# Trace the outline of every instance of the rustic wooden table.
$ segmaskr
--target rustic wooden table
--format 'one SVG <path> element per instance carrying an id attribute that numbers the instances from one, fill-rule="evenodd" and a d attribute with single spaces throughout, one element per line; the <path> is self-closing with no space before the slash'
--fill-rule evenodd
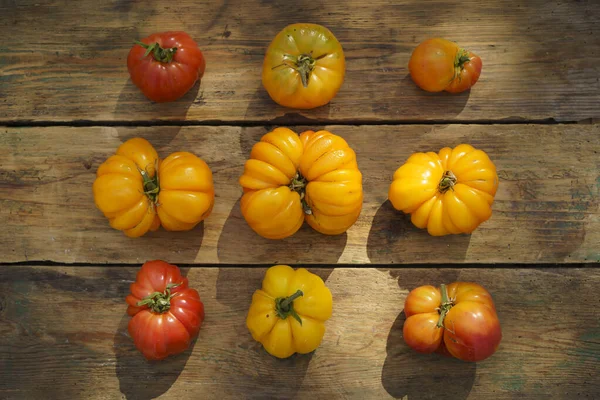
<path id="1" fill-rule="evenodd" d="M 0 399 L 119 399 L 180 398 L 417 399 L 600 398 L 600 123 L 600 3 L 596 1 L 361 1 L 332 2 L 235 0 L 170 2 L 3 0 L 0 7 L 0 170 Z M 326 128 L 344 137 L 356 150 L 364 178 L 365 200 L 361 219 L 344 235 L 328 238 L 306 228 L 288 240 L 270 242 L 255 235 L 240 216 L 238 179 L 252 144 L 274 126 Z M 93 204 L 91 188 L 97 166 L 125 140 L 137 135 L 149 139 L 163 156 L 176 149 L 193 151 L 213 168 L 217 197 L 213 215 L 196 229 L 186 233 L 158 232 L 133 240 L 112 229 Z M 498 167 L 500 183 L 492 218 L 471 235 L 434 238 L 417 229 L 386 200 L 392 172 L 414 151 L 435 150 L 467 141 L 487 151 Z M 412 352 L 402 341 L 403 302 L 409 290 L 421 284 L 438 283 L 473 279 L 490 289 L 496 301 L 505 337 L 497 354 L 477 365 Z M 268 355 L 246 330 L 245 317 L 252 292 L 259 287 L 265 268 L 275 263 L 308 266 L 325 279 L 334 296 L 334 312 L 321 347 L 314 353 L 280 361 Z M 205 301 L 207 316 L 195 346 L 185 353 L 159 363 L 147 363 L 135 349 L 128 334 L 124 298 L 141 262 L 156 258 L 179 264 Z M 304 113 L 276 106 L 262 88 L 260 74 L 265 48 L 288 22 L 316 22 L 328 26 L 343 44 L 347 59 L 347 78 L 338 96 L 327 106 Z M 152 105 L 129 81 L 125 60 L 133 40 L 163 30 L 184 30 L 197 40 L 208 62 L 204 80 L 179 102 Z M 479 54 L 484 62 L 482 78 L 472 91 L 458 95 L 428 94 L 418 89 L 407 74 L 408 57 L 419 41 L 436 36 L 452 39 Z"/>

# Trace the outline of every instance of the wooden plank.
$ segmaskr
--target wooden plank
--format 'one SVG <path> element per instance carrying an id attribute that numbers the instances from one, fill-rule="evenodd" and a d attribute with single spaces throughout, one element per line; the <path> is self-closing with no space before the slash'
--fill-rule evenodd
<path id="1" fill-rule="evenodd" d="M 600 156 L 600 125 L 535 126 L 527 125 L 479 126 L 451 125 L 447 126 L 331 126 L 326 128 L 344 137 L 357 152 L 359 165 L 364 177 L 365 201 L 360 219 L 346 234 L 332 237 L 322 235 L 305 226 L 293 237 L 280 241 L 262 239 L 248 227 L 239 210 L 240 187 L 237 182 L 252 146 L 268 128 L 210 127 L 100 128 L 5 128 L 0 133 L 0 214 L 3 228 L 0 232 L 2 262 L 49 260 L 68 263 L 138 263 L 152 257 L 179 263 L 267 264 L 272 263 L 478 263 L 600 262 Z M 190 232 L 170 233 L 162 230 L 137 239 L 128 239 L 121 232 L 111 229 L 103 216 L 94 206 L 91 189 L 97 167 L 124 141 L 139 134 L 155 145 L 162 157 L 179 150 L 191 151 L 205 159 L 213 171 L 217 198 L 213 213 L 202 225 Z M 412 226 L 408 217 L 394 210 L 386 200 L 392 173 L 415 151 L 436 151 L 445 146 L 454 146 L 463 142 L 485 149 L 497 165 L 500 181 L 492 218 L 472 234 L 434 238 Z"/>
<path id="2" fill-rule="evenodd" d="M 12 39 L 0 45 L 0 121 L 146 121 L 169 120 L 206 121 L 267 121 L 280 124 L 307 123 L 307 118 L 320 123 L 347 121 L 498 120 L 535 120 L 552 118 L 571 121 L 600 117 L 600 2 L 573 0 L 550 2 L 544 0 L 483 2 L 478 0 L 448 1 L 417 1 L 349 0 L 343 8 L 336 3 L 265 1 L 261 0 L 179 1 L 176 5 L 158 1 L 135 2 L 82 0 L 77 8 L 65 0 L 9 1 L 0 2 L 0 33 Z M 262 88 L 260 72 L 265 51 L 271 39 L 287 24 L 300 21 L 325 24 L 335 33 L 344 47 L 347 59 L 347 78 L 338 96 L 330 105 L 317 110 L 300 112 L 276 106 Z M 207 71 L 201 85 L 180 101 L 166 105 L 150 104 L 128 80 L 126 58 L 133 40 L 163 30 L 186 30 L 197 40 L 207 59 Z M 411 52 L 418 43 L 430 37 L 443 37 L 453 40 L 480 55 L 484 65 L 480 81 L 472 92 L 457 96 L 428 94 L 416 88 L 408 75 L 407 65 Z"/>
<path id="3" fill-rule="evenodd" d="M 600 125 L 530 126 L 526 125 L 478 126 L 449 125 L 444 126 L 331 126 L 326 128 L 345 138 L 357 152 L 359 166 L 363 173 L 365 197 L 363 211 L 358 221 L 346 234 L 332 237 L 322 235 L 305 226 L 293 237 L 280 241 L 262 239 L 248 227 L 239 210 L 240 187 L 237 182 L 252 147 L 268 128 L 207 127 L 103 128 L 6 128 L 0 131 L 0 201 L 2 262 L 46 260 L 69 263 L 138 263 L 152 257 L 179 263 L 267 264 L 272 263 L 453 263 L 550 262 L 564 263 L 600 261 L 600 156 Z M 216 200 L 213 214 L 194 231 L 173 233 L 161 231 L 136 239 L 128 239 L 121 232 L 113 230 L 94 205 L 91 189 L 97 167 L 124 141 L 139 134 L 154 144 L 162 157 L 175 151 L 191 151 L 206 160 L 214 173 Z M 464 141 L 488 152 L 498 169 L 501 182 L 491 218 L 472 234 L 435 238 L 412 226 L 408 217 L 394 210 L 386 200 L 392 173 L 415 151 L 437 151 L 445 146 L 455 146 Z"/>
<path id="4" fill-rule="evenodd" d="M 245 326 L 245 318 L 252 293 L 261 284 L 264 268 L 192 268 L 185 271 L 192 285 L 199 290 L 207 311 L 205 323 L 192 350 L 159 363 L 147 364 L 128 338 L 124 298 L 137 269 L 130 267 L 4 267 L 0 272 L 0 397 L 8 399 L 61 398 L 111 399 L 118 398 L 154 398 L 164 393 L 170 398 L 263 399 L 268 398 L 367 399 L 419 399 L 448 398 L 457 399 L 569 399 L 596 398 L 600 390 L 600 313 L 597 304 L 600 269 L 394 269 L 390 270 L 337 268 L 313 270 L 326 280 L 334 299 L 334 315 L 327 323 L 327 330 L 322 345 L 312 354 L 279 360 L 270 356 L 252 339 Z M 438 284 L 456 280 L 475 280 L 489 289 L 494 296 L 503 330 L 503 340 L 497 353 L 487 360 L 476 364 L 463 362 L 435 355 L 425 356 L 414 353 L 405 345 L 402 337 L 403 303 L 409 290 L 425 283 Z"/>

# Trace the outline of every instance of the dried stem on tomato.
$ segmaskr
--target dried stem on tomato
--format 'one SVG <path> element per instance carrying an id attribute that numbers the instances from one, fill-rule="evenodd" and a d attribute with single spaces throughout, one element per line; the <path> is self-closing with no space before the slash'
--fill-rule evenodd
<path id="1" fill-rule="evenodd" d="M 302 83 L 305 88 L 308 87 L 309 82 L 311 74 L 316 65 L 316 61 L 322 59 L 328 55 L 325 53 L 315 58 L 307 54 L 303 54 L 299 56 L 285 55 L 283 59 L 289 59 L 291 63 L 284 62 L 272 68 L 273 69 L 280 68 L 278 67 L 286 66 L 295 70 L 299 73 Z"/>
<path id="2" fill-rule="evenodd" d="M 441 305 L 439 309 L 439 314 L 440 314 L 437 325 L 438 328 L 444 328 L 444 320 L 446 316 L 449 311 L 454 305 L 453 301 L 449 298 L 447 288 L 445 284 L 440 284 L 440 288 L 442 299 Z"/>
<path id="3" fill-rule="evenodd" d="M 292 179 L 288 187 L 292 190 L 297 192 L 300 196 L 304 213 L 308 215 L 312 215 L 312 211 L 305 199 L 305 189 L 308 182 L 301 174 L 300 172 L 297 172 L 296 176 Z"/>
<path id="4" fill-rule="evenodd" d="M 145 193 L 152 203 L 156 204 L 158 200 L 158 195 L 160 191 L 160 185 L 158 171 L 158 161 L 155 166 L 155 176 L 153 177 L 149 174 L 147 170 L 142 170 L 138 168 L 139 171 L 142 176 L 144 193 Z"/>
<path id="5" fill-rule="evenodd" d="M 456 176 L 454 175 L 452 171 L 448 170 L 444 174 L 441 179 L 439 184 L 438 189 L 442 194 L 446 192 L 447 190 L 452 189 L 452 191 L 455 184 L 456 184 L 457 180 Z"/>

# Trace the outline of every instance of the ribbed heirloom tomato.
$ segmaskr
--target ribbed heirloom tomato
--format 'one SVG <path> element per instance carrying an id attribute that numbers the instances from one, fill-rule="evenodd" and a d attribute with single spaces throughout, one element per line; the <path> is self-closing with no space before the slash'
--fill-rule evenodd
<path id="1" fill-rule="evenodd" d="M 195 155 L 187 152 L 177 152 L 160 161 L 156 151 L 149 142 L 141 138 L 134 138 L 125 142 L 117 149 L 116 154 L 108 158 L 97 170 L 97 177 L 93 185 L 93 192 L 96 205 L 109 220 L 111 228 L 122 230 L 128 237 L 139 237 L 162 226 L 167 230 L 174 231 L 190 230 L 209 215 L 214 203 L 214 191 L 212 173 L 207 164 Z"/>
<path id="2" fill-rule="evenodd" d="M 461 144 L 453 149 L 444 147 L 438 154 L 431 152 L 413 154 L 394 174 L 388 196 L 394 208 L 409 214 L 414 225 L 420 228 L 427 228 L 430 235 L 437 236 L 451 234 L 470 233 L 491 216 L 493 202 L 498 186 L 498 178 L 495 166 L 484 151 L 478 150 L 467 144 Z"/>
<path id="3" fill-rule="evenodd" d="M 268 269 L 263 280 L 262 289 L 254 292 L 246 323 L 254 339 L 262 344 L 267 352 L 278 358 L 286 358 L 297 352 L 303 354 L 314 351 L 320 344 L 325 332 L 325 321 L 332 316 L 332 295 L 320 277 L 302 268 L 295 270 L 285 265 L 277 265 Z"/>
<path id="4" fill-rule="evenodd" d="M 131 293 L 125 298 L 128 305 L 127 313 L 132 317 L 128 325 L 128 331 L 139 351 L 149 360 L 159 360 L 185 351 L 190 345 L 192 340 L 197 336 L 204 318 L 204 306 L 197 291 L 188 287 L 188 278 L 182 277 L 178 267 L 162 261 L 149 261 L 144 264 L 137 275 L 136 280 L 130 287 Z"/>
<path id="5" fill-rule="evenodd" d="M 245 164 L 244 172 L 239 181 L 244 191 L 241 201 L 241 208 L 243 216 L 253 230 L 263 237 L 271 239 L 280 239 L 293 235 L 302 225 L 305 220 L 314 229 L 325 234 L 332 235 L 341 234 L 354 224 L 361 212 L 363 196 L 362 185 L 362 175 L 358 169 L 355 153 L 342 138 L 327 131 L 306 131 L 299 136 L 288 128 L 278 128 L 263 136 L 259 142 L 253 146 L 249 159 Z"/>
<path id="6" fill-rule="evenodd" d="M 501 329 L 495 306 L 491 296 L 485 289 L 476 283 L 456 282 L 447 286 L 442 284 L 440 289 L 429 285 L 419 287 L 410 292 L 405 301 L 404 310 L 406 317 L 403 329 L 403 336 L 406 343 L 415 350 L 422 353 L 440 352 L 465 361 L 481 361 L 492 355 L 497 349 L 502 337 Z"/>
<path id="7" fill-rule="evenodd" d="M 345 58 L 341 45 L 332 33 L 326 28 L 320 25 L 305 23 L 300 23 L 287 26 L 274 38 L 267 51 L 263 64 L 262 79 L 263 85 L 273 100 L 282 106 L 300 109 L 310 109 L 327 104 L 334 98 L 343 82 L 345 73 Z"/>
<path id="8" fill-rule="evenodd" d="M 151 100 L 158 102 L 165 102 L 174 101 L 180 98 L 192 88 L 197 80 L 202 78 L 206 64 L 202 53 L 193 39 L 184 32 L 164 32 L 150 35 L 134 45 L 129 53 L 127 61 L 128 68 L 132 82 Z"/>
<path id="9" fill-rule="evenodd" d="M 422 89 L 431 92 L 446 91 L 452 93 L 458 93 L 469 89 L 478 81 L 482 68 L 482 59 L 471 52 L 461 48 L 455 43 L 444 39 L 436 38 L 427 40 L 418 45 L 412 53 L 409 63 L 409 71 L 414 82 Z"/>

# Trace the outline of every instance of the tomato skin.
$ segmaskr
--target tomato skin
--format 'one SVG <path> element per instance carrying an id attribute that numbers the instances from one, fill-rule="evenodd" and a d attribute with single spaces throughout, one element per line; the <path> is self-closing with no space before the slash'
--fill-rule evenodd
<path id="1" fill-rule="evenodd" d="M 149 360 L 159 360 L 185 351 L 190 345 L 192 340 L 197 336 L 204 319 L 204 306 L 197 291 L 188 287 L 188 279 L 182 276 L 178 267 L 159 260 L 146 262 L 137 274 L 136 280 L 130 287 L 130 294 L 125 298 L 128 305 L 127 313 L 133 318 L 129 321 L 128 328 L 129 335 L 133 338 L 136 348 Z M 165 293 L 169 285 L 178 285 L 169 289 L 171 295 L 170 301 L 170 308 L 164 312 L 156 312 L 148 305 L 138 305 L 139 302 L 156 292 Z"/>
<path id="2" fill-rule="evenodd" d="M 437 311 L 433 312 L 415 314 L 406 320 L 403 327 L 403 336 L 406 343 L 417 352 L 424 353 L 431 353 L 436 351 L 440 346 L 442 342 L 443 330 L 438 328 L 437 325 L 439 317 Z"/>
<path id="3" fill-rule="evenodd" d="M 471 52 L 461 49 L 456 43 L 440 38 L 433 38 L 420 43 L 414 50 L 409 61 L 409 71 L 413 80 L 421 89 L 431 92 L 447 91 L 451 93 L 458 93 L 469 89 L 478 81 L 482 68 L 482 61 L 478 56 Z"/>
<path id="4" fill-rule="evenodd" d="M 404 311 L 407 318 L 413 315 L 423 313 L 430 313 L 436 311 L 441 302 L 441 295 L 438 288 L 430 285 L 424 285 L 426 286 L 421 286 L 414 289 L 410 292 L 405 301 Z"/>
<path id="5" fill-rule="evenodd" d="M 187 93 L 194 85 L 197 80 L 202 78 L 206 65 L 204 57 L 196 43 L 187 33 L 178 31 L 155 33 L 141 40 L 146 45 L 158 44 L 163 49 L 178 48 L 170 62 L 161 62 L 154 57 L 153 52 L 145 56 L 146 49 L 137 43 L 130 50 L 127 61 L 128 69 L 132 82 L 151 100 L 157 102 L 168 102 L 177 100 Z"/>
<path id="6" fill-rule="evenodd" d="M 342 47 L 331 31 L 321 25 L 306 23 L 300 23 L 287 26 L 274 38 L 267 50 L 263 64 L 262 77 L 263 85 L 273 100 L 282 106 L 299 109 L 310 109 L 324 105 L 330 102 L 336 95 L 343 82 L 345 74 L 345 59 Z M 304 62 L 300 61 L 304 57 L 310 57 Z M 314 67 L 305 67 L 313 62 Z"/>
<path id="7" fill-rule="evenodd" d="M 499 182 L 496 168 L 486 153 L 467 144 L 462 144 L 452 148 L 443 148 L 437 154 L 432 152 L 412 154 L 402 166 L 395 171 L 388 193 L 388 197 L 394 208 L 411 215 L 411 222 L 418 228 L 427 228 L 429 235 L 438 236 L 453 234 L 470 233 L 492 216 L 492 206 Z"/>
<path id="8" fill-rule="evenodd" d="M 477 284 L 466 282 L 456 282 L 447 286 L 443 285 L 440 290 L 431 286 L 425 286 L 419 287 L 410 292 L 405 302 L 405 312 L 407 316 L 403 329 L 404 340 L 410 347 L 419 352 L 426 353 L 431 353 L 435 352 L 457 358 L 464 361 L 481 361 L 492 355 L 497 349 L 502 337 L 500 324 L 491 295 L 484 288 Z"/>
<path id="9" fill-rule="evenodd" d="M 453 307 L 448 313 L 444 321 L 445 330 L 444 335 L 444 343 L 449 353 L 456 358 L 466 361 L 470 361 L 474 362 L 483 360 L 494 354 L 497 349 L 502 337 L 500 324 L 495 311 L 489 307 L 480 303 L 472 302 L 460 302 Z"/>

